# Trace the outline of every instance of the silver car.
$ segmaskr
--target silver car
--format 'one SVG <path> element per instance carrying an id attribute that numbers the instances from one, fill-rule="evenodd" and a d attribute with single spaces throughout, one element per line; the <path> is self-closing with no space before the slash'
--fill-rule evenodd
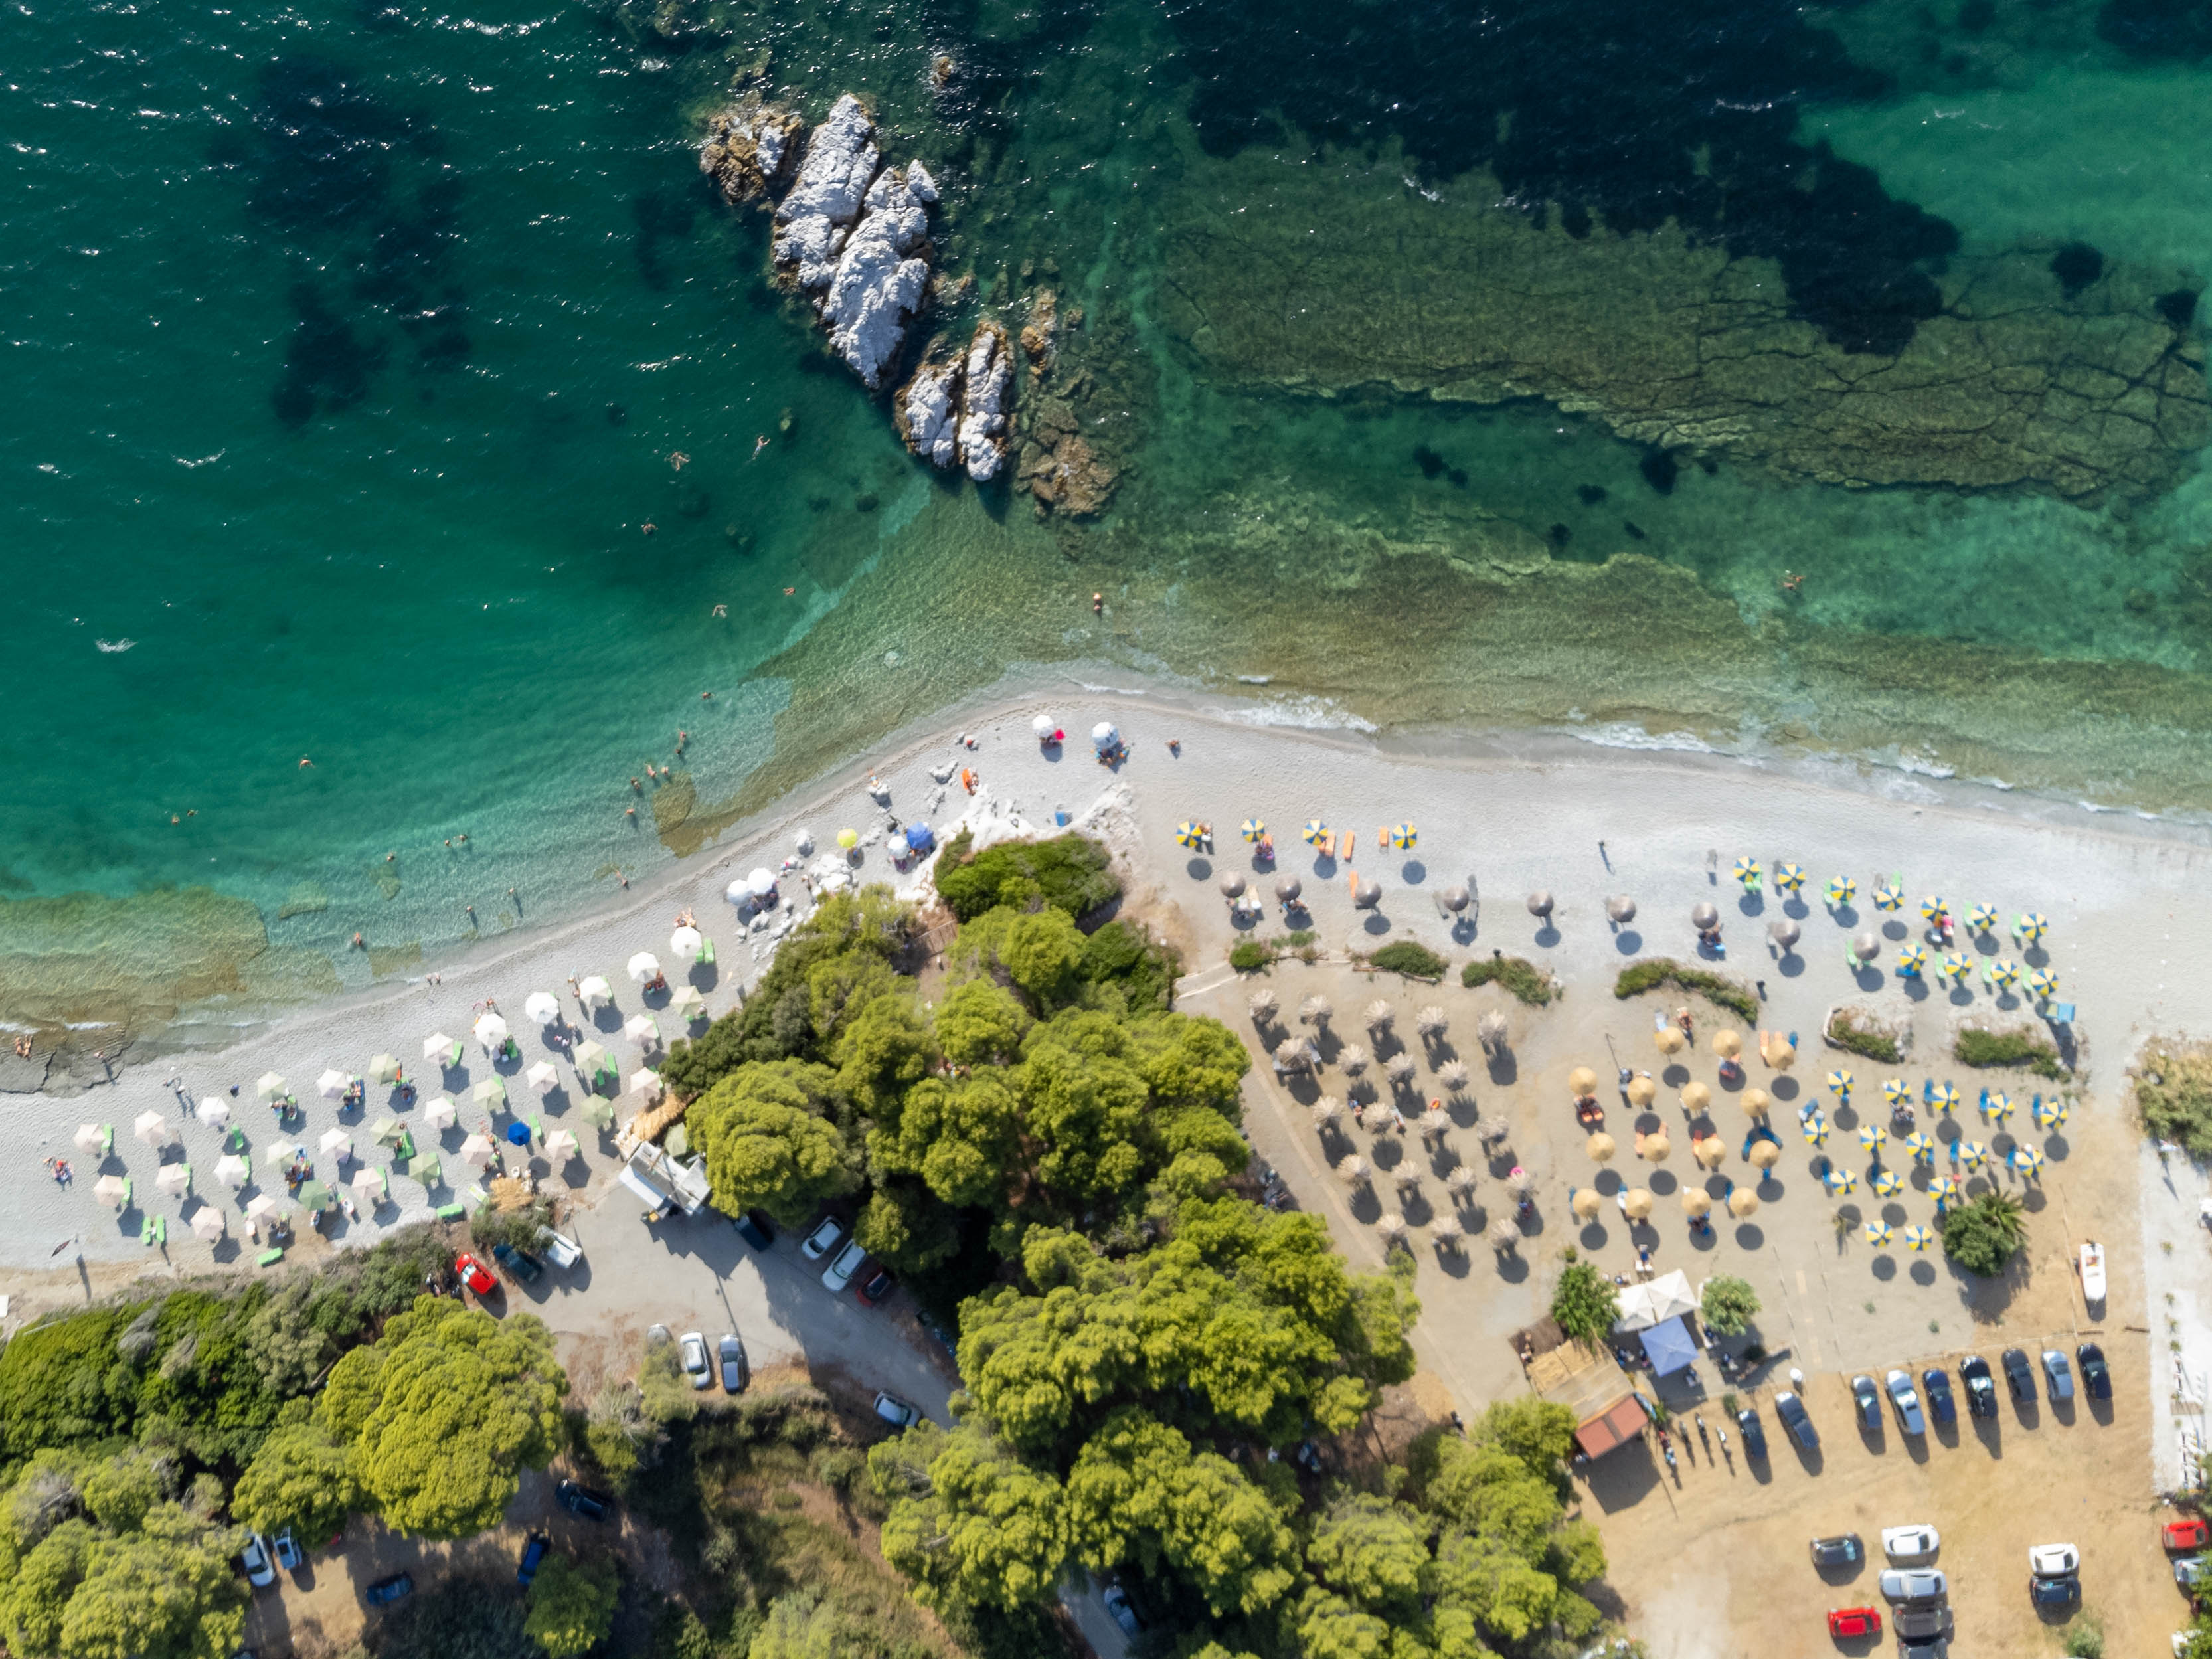
<path id="1" fill-rule="evenodd" d="M 679 1339 L 680 1366 L 696 1390 L 710 1388 L 713 1378 L 702 1333 L 694 1331 L 684 1334 Z"/>
<path id="2" fill-rule="evenodd" d="M 1948 1587 L 1945 1575 L 1941 1570 L 1923 1568 L 1885 1571 L 1879 1578 L 1880 1592 L 1890 1601 L 1900 1603 L 1923 1603 L 1941 1601 L 1947 1594 Z"/>
<path id="3" fill-rule="evenodd" d="M 867 1250 L 855 1239 L 846 1245 L 821 1276 L 825 1287 L 835 1294 L 843 1291 L 867 1257 Z"/>
<path id="4" fill-rule="evenodd" d="M 734 1332 L 726 1334 L 719 1340 L 717 1352 L 721 1384 L 726 1392 L 734 1395 L 742 1391 L 746 1382 L 746 1358 L 740 1338 Z"/>

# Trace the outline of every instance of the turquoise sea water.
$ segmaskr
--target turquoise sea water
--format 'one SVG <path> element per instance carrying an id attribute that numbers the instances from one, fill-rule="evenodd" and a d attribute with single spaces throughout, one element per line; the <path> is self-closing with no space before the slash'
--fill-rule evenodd
<path id="1" fill-rule="evenodd" d="M 1894 238 L 1744 228 L 1819 140 L 1984 252 L 2087 240 L 2123 268 L 2191 284 L 2212 260 L 2212 191 L 2192 141 L 2212 76 L 2098 47 L 2088 11 L 2064 60 L 2019 52 L 1967 88 L 1862 77 L 1881 31 L 1824 46 L 1748 1 L 1702 19 L 1735 52 L 1701 85 L 1672 36 L 1640 48 L 1632 98 L 1584 107 L 1553 73 L 1631 14 L 1538 13 L 1493 39 L 1440 30 L 1435 63 L 1345 56 L 1332 8 L 1291 8 L 1255 64 L 1237 62 L 1237 4 L 490 6 L 481 15 L 340 0 L 274 10 L 156 3 L 19 9 L 11 16 L 0 289 L 9 299 L 0 533 L 9 574 L 0 764 L 0 1018 L 48 1024 L 396 972 L 475 934 L 548 918 L 666 857 L 646 767 L 674 763 L 698 811 L 792 776 L 1021 662 L 1101 654 L 1205 680 L 1253 672 L 1378 720 L 1627 720 L 1920 759 L 2163 807 L 2212 808 L 2202 663 L 2212 494 L 2191 454 L 2148 495 L 2066 501 L 2037 490 L 1842 489 L 1720 455 L 1655 488 L 1649 447 L 1534 398 L 1476 408 L 1375 385 L 1288 389 L 1222 380 L 1210 343 L 1178 331 L 1179 230 L 1238 210 L 1255 156 L 1331 172 L 1313 246 L 1357 261 L 1345 227 L 1385 188 L 1449 204 L 1486 191 L 1626 228 L 1679 216 L 1739 258 L 1776 259 L 1822 327 L 1879 336 L 1890 295 L 1939 266 L 1907 206 L 1875 213 L 1832 164 L 1803 195 Z M 765 275 L 763 222 L 715 202 L 696 172 L 696 118 L 763 65 L 767 88 L 817 115 L 842 89 L 872 99 L 892 155 L 923 155 L 945 183 L 942 263 L 1010 319 L 1047 283 L 1091 319 L 1066 337 L 1085 423 L 1123 474 L 1096 525 L 1039 524 L 1024 500 L 929 477 Z M 1771 58 L 1787 71 L 1774 116 L 1731 117 Z M 1734 157 L 1725 209 L 1698 193 Z M 74 930 L 100 947 L 57 969 Z"/>

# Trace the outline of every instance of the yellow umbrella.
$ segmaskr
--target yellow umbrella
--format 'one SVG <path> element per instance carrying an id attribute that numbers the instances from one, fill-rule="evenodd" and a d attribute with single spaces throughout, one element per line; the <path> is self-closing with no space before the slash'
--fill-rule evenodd
<path id="1" fill-rule="evenodd" d="M 1692 1141 L 1692 1154 L 1699 1164 L 1709 1170 L 1717 1169 L 1725 1157 L 1725 1144 L 1718 1135 L 1709 1135 Z"/>
<path id="2" fill-rule="evenodd" d="M 1670 1026 L 1662 1026 L 1655 1030 L 1655 1044 L 1664 1055 L 1673 1055 L 1681 1051 L 1685 1045 L 1685 1039 L 1680 1031 Z"/>
<path id="3" fill-rule="evenodd" d="M 1612 1137 L 1601 1132 L 1592 1133 L 1586 1144 L 1586 1153 L 1595 1161 L 1601 1164 L 1609 1161 L 1615 1153 L 1615 1144 Z"/>
<path id="4" fill-rule="evenodd" d="M 1706 1194 L 1696 1188 L 1691 1188 L 1681 1190 L 1680 1200 L 1682 1208 L 1690 1217 L 1699 1218 L 1705 1216 L 1710 1212 L 1711 1201 Z"/>
<path id="5" fill-rule="evenodd" d="M 1671 1142 L 1664 1132 L 1656 1132 L 1640 1139 L 1638 1149 L 1639 1156 L 1654 1164 L 1664 1162 L 1671 1152 Z"/>
<path id="6" fill-rule="evenodd" d="M 1637 1076 L 1631 1080 L 1626 1088 L 1627 1098 L 1632 1105 L 1639 1109 L 1650 1107 L 1656 1098 L 1656 1085 L 1649 1076 Z"/>
<path id="7" fill-rule="evenodd" d="M 1175 832 L 1175 838 L 1178 843 L 1188 848 L 1198 848 L 1203 844 L 1204 832 L 1195 821 L 1185 820 L 1179 824 Z"/>
<path id="8" fill-rule="evenodd" d="M 1576 1190 L 1571 1200 L 1571 1208 L 1577 1217 L 1584 1220 L 1595 1218 L 1601 1206 L 1601 1196 L 1593 1188 Z"/>
<path id="9" fill-rule="evenodd" d="M 838 847 L 849 851 L 857 845 L 860 838 L 857 830 L 846 827 L 839 831 L 836 839 Z"/>
<path id="10" fill-rule="evenodd" d="M 1780 1146 L 1773 1141 L 1762 1139 L 1754 1143 L 1749 1154 L 1750 1161 L 1756 1166 L 1763 1170 L 1770 1170 L 1778 1162 L 1781 1152 Z"/>
<path id="11" fill-rule="evenodd" d="M 1891 1243 L 1892 1232 L 1889 1224 L 1879 1219 L 1864 1224 L 1863 1235 L 1868 1243 L 1877 1247 L 1887 1246 Z"/>
<path id="12" fill-rule="evenodd" d="M 1693 1112 L 1704 1110 L 1711 1103 L 1711 1091 L 1704 1083 L 1694 1080 L 1684 1085 L 1680 1097 L 1683 1106 Z"/>
<path id="13" fill-rule="evenodd" d="M 1723 1029 L 1716 1031 L 1711 1040 L 1710 1046 L 1712 1053 L 1723 1059 L 1733 1059 L 1741 1053 L 1741 1040 L 1735 1031 Z"/>
<path id="14" fill-rule="evenodd" d="M 1771 1103 L 1767 1091 L 1755 1087 L 1746 1089 L 1740 1098 L 1741 1107 L 1747 1115 L 1755 1119 L 1764 1118 L 1767 1114 Z"/>
<path id="15" fill-rule="evenodd" d="M 1571 1072 L 1568 1080 L 1571 1090 L 1578 1097 L 1588 1097 L 1594 1094 L 1598 1080 L 1595 1072 L 1586 1066 L 1577 1066 Z"/>
<path id="16" fill-rule="evenodd" d="M 1759 1201 L 1756 1195 L 1748 1188 L 1738 1188 L 1730 1194 L 1726 1203 L 1731 1214 L 1739 1218 L 1747 1218 L 1758 1211 Z"/>
<path id="17" fill-rule="evenodd" d="M 1623 1206 L 1626 1214 L 1632 1219 L 1645 1219 L 1651 1214 L 1655 1201 L 1652 1194 L 1647 1189 L 1632 1188 L 1624 1194 Z"/>

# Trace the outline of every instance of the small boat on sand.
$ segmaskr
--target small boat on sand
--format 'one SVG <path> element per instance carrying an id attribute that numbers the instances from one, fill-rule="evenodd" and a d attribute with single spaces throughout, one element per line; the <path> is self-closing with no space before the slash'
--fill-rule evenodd
<path id="1" fill-rule="evenodd" d="M 2079 1251 L 2079 1268 L 2085 1300 L 2091 1304 L 2101 1303 L 2106 1297 L 2106 1285 L 2104 1252 L 2101 1244 L 2094 1242 L 2081 1243 Z"/>

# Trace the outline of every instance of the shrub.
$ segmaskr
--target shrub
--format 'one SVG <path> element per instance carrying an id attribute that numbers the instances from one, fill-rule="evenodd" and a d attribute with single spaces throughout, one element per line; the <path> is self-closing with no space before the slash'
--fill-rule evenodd
<path id="1" fill-rule="evenodd" d="M 1001 904 L 1028 910 L 1050 905 L 1079 920 L 1121 895 L 1121 884 L 1109 870 L 1109 854 L 1103 845 L 1073 834 L 1036 842 L 1005 842 L 978 854 L 970 854 L 971 837 L 964 832 L 945 846 L 936 864 L 936 885 L 940 896 L 960 921 L 969 921 Z"/>
<path id="2" fill-rule="evenodd" d="M 1551 1307 L 1551 1316 L 1567 1336 L 1594 1340 L 1603 1340 L 1620 1316 L 1617 1294 L 1612 1283 L 1592 1264 L 1578 1261 L 1566 1267 L 1554 1291 Z"/>
<path id="3" fill-rule="evenodd" d="M 2193 1157 L 2212 1156 L 2212 1049 L 2191 1050 L 2157 1049 L 2147 1054 L 2136 1085 L 2136 1101 L 2147 1131 L 2155 1137 L 2179 1144 Z"/>
<path id="4" fill-rule="evenodd" d="M 1902 1050 L 1895 1039 L 1884 1032 L 1860 1024 L 1861 1016 L 1858 1011 L 1839 1008 L 1833 1016 L 1825 1034 L 1833 1045 L 1856 1055 L 1880 1062 L 1895 1064 L 1902 1060 Z"/>
<path id="5" fill-rule="evenodd" d="M 604 1559 L 585 1565 L 556 1552 L 545 1559 L 528 1591 L 524 1633 L 540 1646 L 550 1659 L 574 1659 L 599 1644 L 611 1631 L 618 1592 L 617 1564 Z"/>
<path id="6" fill-rule="evenodd" d="M 1273 961 L 1273 955 L 1267 946 L 1257 941 L 1247 939 L 1238 943 L 1231 949 L 1228 960 L 1232 969 L 1240 973 L 1256 972 L 1267 967 Z"/>
<path id="7" fill-rule="evenodd" d="M 1415 941 L 1407 940 L 1389 944 L 1374 952 L 1367 960 L 1372 968 L 1410 978 L 1432 982 L 1440 981 L 1449 965 L 1444 959 Z"/>
<path id="8" fill-rule="evenodd" d="M 1998 1277 L 2025 1240 L 2024 1209 L 2019 1200 L 2008 1194 L 1993 1190 L 1949 1212 L 1943 1222 L 1942 1237 L 1946 1256 L 1968 1273 L 1982 1278 Z"/>
<path id="9" fill-rule="evenodd" d="M 1623 969 L 1616 981 L 1615 995 L 1621 1000 L 1669 984 L 1684 992 L 1702 996 L 1715 1006 L 1734 1014 L 1747 1024 L 1756 1024 L 1760 1007 L 1755 994 L 1740 981 L 1662 957 L 1639 961 Z"/>
<path id="10" fill-rule="evenodd" d="M 1472 960 L 1464 966 L 1461 975 L 1462 985 L 1470 988 L 1494 981 L 1526 1005 L 1542 1006 L 1551 1001 L 1553 993 L 1550 977 L 1527 959 L 1498 956 Z"/>
<path id="11" fill-rule="evenodd" d="M 1995 1032 L 1968 1029 L 1960 1030 L 1954 1042 L 1954 1056 L 1961 1064 L 1976 1067 L 2025 1067 L 2036 1075 L 2056 1080 L 2069 1075 L 2055 1047 L 2024 1031 Z"/>
<path id="12" fill-rule="evenodd" d="M 2085 1609 L 2075 1616 L 2068 1632 L 2063 1651 L 2069 1659 L 2103 1659 L 2106 1650 L 2105 1634 L 2101 1620 L 2095 1613 Z"/>
<path id="13" fill-rule="evenodd" d="M 1705 1281 L 1699 1310 L 1708 1328 L 1726 1336 L 1744 1333 L 1760 1310 L 1759 1299 L 1748 1282 L 1735 1276 L 1717 1275 Z"/>

